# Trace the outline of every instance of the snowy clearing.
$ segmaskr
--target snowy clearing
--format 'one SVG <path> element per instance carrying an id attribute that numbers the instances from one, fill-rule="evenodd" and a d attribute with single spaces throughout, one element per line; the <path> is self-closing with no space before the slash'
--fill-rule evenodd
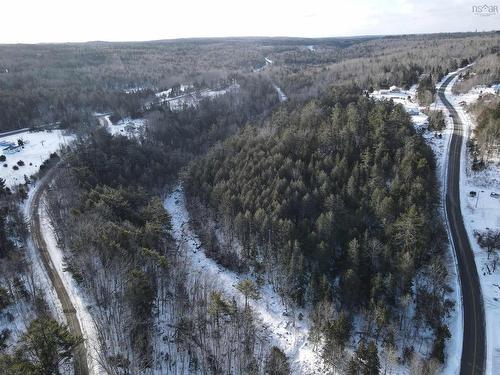
<path id="1" fill-rule="evenodd" d="M 144 127 L 146 121 L 143 119 L 137 119 L 125 118 L 119 121 L 115 124 L 112 123 L 109 115 L 107 115 L 102 117 L 103 121 L 103 125 L 106 126 L 109 132 L 114 135 L 118 134 L 126 136 L 129 138 L 133 138 L 138 136 Z"/>
<path id="2" fill-rule="evenodd" d="M 66 134 L 61 130 L 48 130 L 50 131 L 30 132 L 29 131 L 17 134 L 5 136 L 0 138 L 1 154 L 6 156 L 6 161 L 0 163 L 0 178 L 6 179 L 6 184 L 9 188 L 25 182 L 24 175 L 29 177 L 38 172 L 41 164 L 50 157 L 50 154 L 59 150 L 62 145 L 67 145 L 76 137 Z M 8 144 L 17 146 L 19 139 L 25 144 L 12 150 L 5 150 Z M 17 165 L 17 161 L 23 161 L 25 165 L 21 166 Z M 18 166 L 18 170 L 12 169 L 16 165 Z"/>
<path id="3" fill-rule="evenodd" d="M 293 373 L 323 374 L 322 361 L 317 352 L 308 341 L 309 329 L 309 322 L 304 311 L 298 310 L 288 316 L 282 315 L 286 310 L 280 298 L 269 283 L 265 283 L 260 289 L 262 300 L 249 302 L 254 311 L 273 335 L 271 339 L 272 343 L 280 347 L 289 357 Z M 194 273 L 201 272 L 208 276 L 212 275 L 217 278 L 225 293 L 235 298 L 243 306 L 243 298 L 236 288 L 236 284 L 241 280 L 237 274 L 224 269 L 211 259 L 206 256 L 199 240 L 192 230 L 189 225 L 189 215 L 186 209 L 184 194 L 181 187 L 177 187 L 166 199 L 164 205 L 172 219 L 173 237 L 180 244 L 184 242 L 189 253 L 185 255 Z M 303 320 L 295 319 L 295 315 L 301 312 L 304 316 Z"/>

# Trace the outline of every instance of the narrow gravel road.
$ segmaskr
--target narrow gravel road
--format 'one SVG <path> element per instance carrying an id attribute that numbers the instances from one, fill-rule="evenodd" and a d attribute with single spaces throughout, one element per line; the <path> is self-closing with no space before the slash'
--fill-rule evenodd
<path id="1" fill-rule="evenodd" d="M 47 273 L 61 303 L 68 325 L 70 331 L 73 335 L 82 336 L 82 332 L 79 321 L 77 317 L 75 309 L 53 263 L 47 248 L 41 228 L 40 219 L 40 209 L 43 209 L 40 203 L 42 197 L 49 183 L 53 178 L 59 167 L 55 166 L 40 180 L 35 192 L 29 209 L 30 213 L 30 230 L 36 249 L 39 253 Z M 75 375 L 88 375 L 89 371 L 87 361 L 87 355 L 84 343 L 80 344 L 76 350 L 74 358 L 74 365 Z"/>

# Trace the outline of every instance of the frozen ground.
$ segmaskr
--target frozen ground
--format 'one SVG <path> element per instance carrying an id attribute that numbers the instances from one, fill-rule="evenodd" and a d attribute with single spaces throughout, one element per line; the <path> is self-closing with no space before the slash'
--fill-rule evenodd
<path id="1" fill-rule="evenodd" d="M 121 120 L 115 124 L 112 123 L 109 115 L 105 115 L 107 116 L 103 116 L 103 125 L 106 126 L 110 133 L 114 135 L 119 134 L 132 138 L 138 136 L 144 127 L 145 123 L 145 119 L 136 119 L 126 118 Z"/>
<path id="2" fill-rule="evenodd" d="M 251 301 L 250 304 L 257 315 L 272 334 L 271 341 L 285 352 L 290 359 L 293 373 L 300 374 L 325 374 L 318 351 L 314 351 L 308 339 L 309 329 L 309 322 L 304 311 L 294 311 L 295 314 L 283 315 L 286 309 L 278 295 L 273 290 L 270 284 L 266 283 L 260 288 L 261 296 L 260 301 Z M 166 209 L 172 217 L 173 235 L 178 244 L 184 243 L 187 250 L 186 259 L 195 273 L 201 272 L 208 276 L 212 275 L 218 280 L 228 296 L 234 296 L 241 306 L 243 302 L 243 296 L 236 290 L 236 285 L 240 280 L 240 276 L 219 266 L 216 262 L 208 258 L 205 254 L 199 240 L 190 227 L 189 222 L 189 215 L 185 206 L 184 194 L 180 186 L 168 196 L 164 204 Z M 304 315 L 304 319 L 299 321 L 295 318 L 300 312 Z"/>
<path id="3" fill-rule="evenodd" d="M 1 147 L 1 154 L 5 155 L 6 161 L 0 163 L 0 178 L 6 179 L 6 185 L 9 187 L 25 182 L 24 178 L 25 174 L 29 177 L 39 171 L 39 167 L 45 160 L 49 158 L 50 154 L 59 150 L 62 145 L 67 145 L 75 138 L 71 135 L 65 135 L 62 130 L 53 130 L 51 131 L 27 132 L 5 136 L 0 138 L 0 142 L 9 142 L 17 145 L 19 138 L 24 142 L 24 147 L 13 153 L 9 154 L 2 150 L 6 147 Z M 12 168 L 21 160 L 24 162 L 24 166 L 19 166 L 17 171 Z M 7 163 L 7 167 L 3 166 Z"/>
<path id="4" fill-rule="evenodd" d="M 494 267 L 497 256 L 493 255 L 488 259 L 486 251 L 480 248 L 474 235 L 474 231 L 484 231 L 488 229 L 500 230 L 500 199 L 490 196 L 492 192 L 500 193 L 500 165 L 490 164 L 484 171 L 473 172 L 464 141 L 462 148 L 462 157 L 460 183 L 461 208 L 465 226 L 474 254 L 477 268 L 480 279 L 486 318 L 487 351 L 486 374 L 500 374 L 500 270 Z M 469 104 L 479 99 L 480 91 L 485 92 L 485 87 L 472 89 L 469 93 L 451 97 L 464 125 L 467 139 L 476 124 L 468 113 L 457 103 L 464 101 Z M 475 197 L 470 196 L 471 191 L 477 192 Z"/>

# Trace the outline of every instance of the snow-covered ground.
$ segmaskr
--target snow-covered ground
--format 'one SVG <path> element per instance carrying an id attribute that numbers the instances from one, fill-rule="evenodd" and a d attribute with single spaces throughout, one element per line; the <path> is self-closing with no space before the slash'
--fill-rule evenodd
<path id="1" fill-rule="evenodd" d="M 474 234 L 475 230 L 483 232 L 489 229 L 500 230 L 500 199 L 489 195 L 493 193 L 500 193 L 500 165 L 490 164 L 485 170 L 476 172 L 472 171 L 465 141 L 462 146 L 462 156 L 460 184 L 461 209 L 465 225 L 474 254 L 482 290 L 486 319 L 487 351 L 486 374 L 500 374 L 500 271 L 497 266 L 495 270 L 493 264 L 497 256 L 492 254 L 488 260 L 486 250 L 480 248 Z M 470 137 L 475 125 L 474 119 L 458 103 L 465 101 L 468 105 L 479 99 L 479 95 L 487 91 L 494 94 L 494 91 L 483 87 L 478 87 L 465 94 L 455 96 L 450 94 L 450 99 L 457 110 L 463 124 L 466 140 Z M 477 192 L 475 197 L 470 196 L 471 191 Z"/>
<path id="2" fill-rule="evenodd" d="M 280 87 L 275 84 L 273 84 L 274 89 L 275 89 L 278 94 L 279 100 L 282 104 L 284 102 L 288 99 L 287 97 Z"/>
<path id="3" fill-rule="evenodd" d="M 165 98 L 160 101 L 163 102 L 167 102 L 169 106 L 172 111 L 179 111 L 187 107 L 196 107 L 200 101 L 207 98 L 211 99 L 227 94 L 227 93 L 239 90 L 240 86 L 236 83 L 233 84 L 223 89 L 213 90 L 215 89 L 206 89 L 195 91 L 172 98 Z"/>
<path id="4" fill-rule="evenodd" d="M 17 148 L 14 152 L 9 153 L 3 149 L 8 146 L 2 146 L 0 152 L 6 157 L 6 161 L 0 163 L 0 178 L 6 179 L 6 185 L 9 187 L 25 182 L 24 175 L 29 177 L 39 171 L 40 165 L 49 158 L 50 154 L 59 150 L 61 146 L 69 144 L 74 138 L 74 136 L 65 134 L 63 130 L 50 130 L 52 131 L 29 132 L 29 131 L 17 134 L 5 136 L 0 138 L 1 143 L 9 143 L 17 145 L 19 140 L 24 141 L 24 146 Z M 23 161 L 25 166 L 18 166 L 18 170 L 13 169 L 14 165 L 19 161 Z"/>
<path id="5" fill-rule="evenodd" d="M 323 374 L 322 361 L 318 354 L 313 348 L 308 339 L 310 324 L 304 311 L 295 311 L 295 316 L 291 313 L 289 317 L 282 314 L 287 310 L 269 283 L 265 283 L 260 289 L 261 297 L 260 301 L 250 301 L 251 307 L 272 335 L 271 342 L 281 348 L 289 358 L 294 374 Z M 235 297 L 239 304 L 243 306 L 243 298 L 241 294 L 236 288 L 237 283 L 241 280 L 240 276 L 223 268 L 214 261 L 206 256 L 199 240 L 189 225 L 189 215 L 186 209 L 184 195 L 181 187 L 177 187 L 166 199 L 164 204 L 172 219 L 173 234 L 174 238 L 179 244 L 184 243 L 188 253 L 184 255 L 195 273 L 201 272 L 208 276 L 212 276 L 218 280 L 224 291 L 228 296 Z M 301 321 L 296 318 L 300 312 L 305 316 Z"/>
<path id="6" fill-rule="evenodd" d="M 452 97 L 455 103 L 461 105 L 458 103 L 464 103 L 468 105 L 473 103 L 477 101 L 481 96 L 489 94 L 495 95 L 496 93 L 495 85 L 490 87 L 484 86 L 479 86 L 472 88 L 469 92 L 457 95 L 453 95 Z"/>
<path id="7" fill-rule="evenodd" d="M 136 119 L 126 118 L 121 120 L 115 124 L 112 123 L 109 115 L 107 115 L 102 117 L 103 121 L 103 125 L 106 126 L 109 132 L 114 135 L 119 134 L 132 138 L 140 134 L 140 133 L 143 128 L 145 123 L 145 119 Z"/>
<path id="8" fill-rule="evenodd" d="M 194 90 L 192 85 L 181 85 L 180 90 L 181 94 L 174 97 L 170 97 L 172 90 L 171 88 L 167 90 L 156 93 L 157 103 L 167 103 L 172 111 L 179 111 L 187 107 L 196 107 L 200 101 L 206 98 L 215 98 L 228 93 L 239 90 L 240 86 L 238 83 L 234 82 L 234 83 L 225 88 L 219 89 L 212 89 L 208 88 L 200 90 Z"/>
<path id="9" fill-rule="evenodd" d="M 40 222 L 42 229 L 42 233 L 51 259 L 75 309 L 82 331 L 82 335 L 85 340 L 84 344 L 86 348 L 90 375 L 96 375 L 105 373 L 99 364 L 100 357 L 99 356 L 99 339 L 95 324 L 88 309 L 89 304 L 84 300 L 83 295 L 70 273 L 64 270 L 64 256 L 62 251 L 59 247 L 57 241 L 46 207 L 46 201 L 42 200 L 39 208 Z M 57 296 L 54 300 L 58 301 Z"/>

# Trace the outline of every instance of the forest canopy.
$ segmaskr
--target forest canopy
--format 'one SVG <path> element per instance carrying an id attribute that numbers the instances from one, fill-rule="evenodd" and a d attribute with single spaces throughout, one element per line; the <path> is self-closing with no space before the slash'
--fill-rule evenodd
<path id="1" fill-rule="evenodd" d="M 194 205 L 199 200 L 216 213 L 216 220 L 226 226 L 230 235 L 236 236 L 242 245 L 242 256 L 253 269 L 276 274 L 275 287 L 296 304 L 317 306 L 328 301 L 351 313 L 361 312 L 367 321 L 382 308 L 386 317 L 377 332 L 386 338 L 406 296 L 416 294 L 418 318 L 436 332 L 443 326 L 448 307 L 444 298 L 445 284 L 443 278 L 431 288 L 423 288 L 421 282 L 438 276 L 425 271 L 429 266 L 438 264 L 446 239 L 437 209 L 438 199 L 433 154 L 412 126 L 409 117 L 401 106 L 388 102 L 376 102 L 365 97 L 353 95 L 353 89 L 336 90 L 336 96 L 311 101 L 297 109 L 281 108 L 264 127 L 248 127 L 192 164 L 185 178 L 186 193 Z M 318 321 L 321 330 L 326 330 L 325 324 Z M 428 299 L 436 302 L 430 309 Z"/>

